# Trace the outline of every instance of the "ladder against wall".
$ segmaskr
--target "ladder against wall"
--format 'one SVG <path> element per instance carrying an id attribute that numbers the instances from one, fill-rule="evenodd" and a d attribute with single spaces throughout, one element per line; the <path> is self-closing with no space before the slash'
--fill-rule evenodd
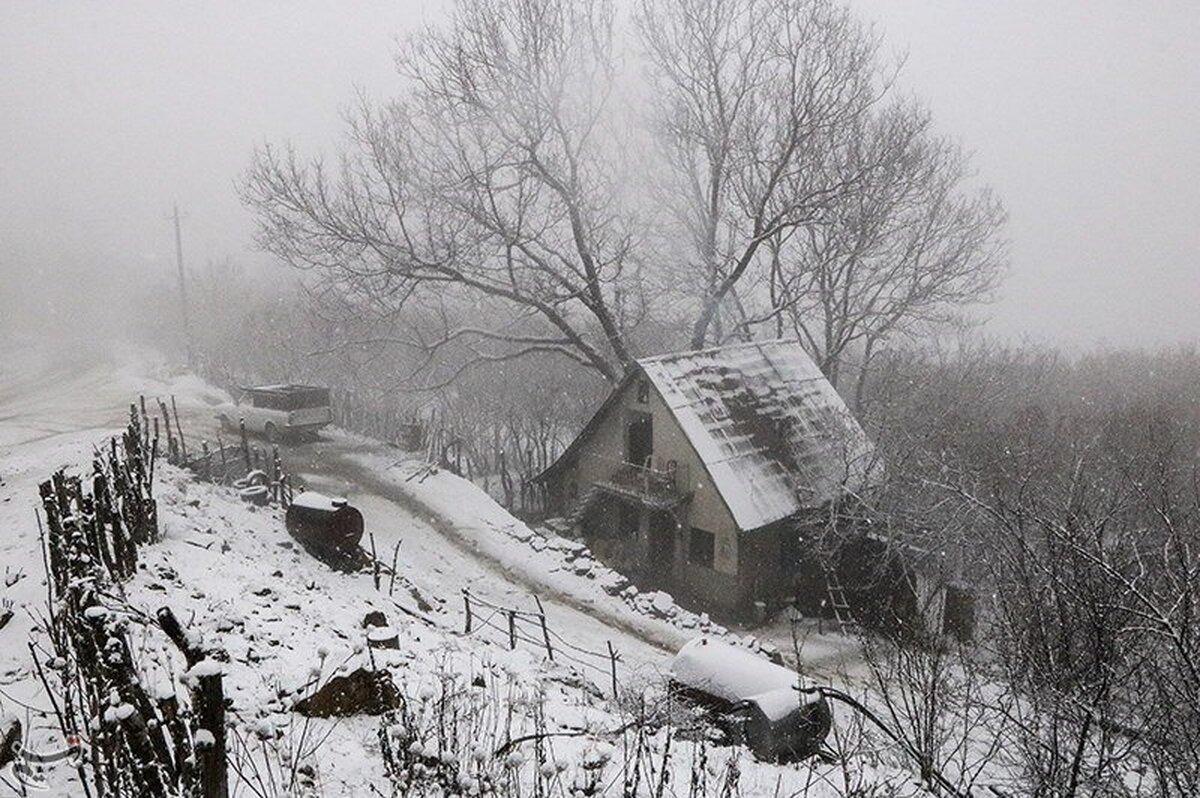
<path id="1" fill-rule="evenodd" d="M 840 632 L 846 634 L 854 623 L 852 612 L 843 586 L 834 569 L 827 565 L 823 567 L 829 604 Z"/>

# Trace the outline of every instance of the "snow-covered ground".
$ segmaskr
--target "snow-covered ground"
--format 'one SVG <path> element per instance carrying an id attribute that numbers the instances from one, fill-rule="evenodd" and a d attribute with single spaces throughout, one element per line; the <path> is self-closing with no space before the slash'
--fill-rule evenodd
<path id="1" fill-rule="evenodd" d="M 752 649 L 776 653 L 795 665 L 795 643 L 801 643 L 804 672 L 832 677 L 853 668 L 858 649 L 854 639 L 822 631 L 815 620 L 797 625 L 800 639 L 792 641 L 793 624 L 783 615 L 759 629 L 727 628 L 676 605 L 662 590 L 639 594 L 633 586 L 614 594 L 604 588 L 608 582 L 621 577 L 589 557 L 581 544 L 530 527 L 513 517 L 477 486 L 444 470 L 429 471 L 423 464 L 372 451 L 358 451 L 349 456 L 364 468 L 359 483 L 371 483 L 427 518 L 447 538 L 456 540 L 497 564 L 510 577 L 557 602 L 581 609 L 586 617 L 595 618 L 673 653 L 699 633 L 714 633 Z"/>
<path id="2" fill-rule="evenodd" d="M 319 490 L 346 494 L 362 510 L 381 559 L 388 561 L 399 542 L 399 584 L 393 597 L 375 589 L 370 574 L 337 574 L 292 544 L 278 510 L 250 508 L 225 488 L 195 483 L 177 470 L 163 464 L 157 481 L 163 541 L 145 549 L 138 574 L 126 588 L 129 606 L 146 614 L 167 605 L 190 627 L 230 654 L 225 683 L 244 736 L 272 736 L 297 727 L 290 703 L 339 670 L 351 669 L 364 661 L 362 617 L 374 608 L 384 612 L 400 639 L 399 651 L 377 652 L 415 708 L 448 681 L 537 696 L 541 725 L 573 734 L 558 745 L 565 780 L 576 762 L 592 762 L 575 776 L 594 775 L 596 751 L 613 744 L 622 709 L 603 694 L 610 682 L 603 668 L 548 661 L 538 646 L 523 642 L 510 652 L 503 633 L 490 630 L 463 636 L 462 589 L 487 602 L 532 611 L 539 596 L 549 627 L 566 643 L 588 651 L 619 651 L 618 678 L 626 696 L 659 694 L 672 651 L 699 631 L 683 616 L 659 618 L 637 611 L 570 565 L 561 550 L 530 546 L 528 531 L 476 487 L 443 472 L 416 479 L 404 453 L 356 436 L 332 432 L 322 443 L 286 451 L 288 466 Z M 211 439 L 217 434 L 208 410 L 226 397 L 194 377 L 178 374 L 144 353 L 104 356 L 80 350 L 75 358 L 46 360 L 31 351 L 0 358 L 0 560 L 6 575 L 0 599 L 13 604 L 14 616 L 0 632 L 0 712 L 16 714 L 32 732 L 31 743 L 48 743 L 58 736 L 50 702 L 32 671 L 26 641 L 37 634 L 37 619 L 45 612 L 45 587 L 35 519 L 37 484 L 58 467 L 86 465 L 94 446 L 122 427 L 134 396 L 176 396 L 187 433 Z M 317 723 L 323 744 L 312 757 L 325 795 L 368 794 L 372 785 L 384 788 L 377 719 L 360 717 Z M 793 794 L 822 778 L 820 764 L 784 768 L 745 761 L 741 767 L 741 795 Z M 151 680 L 179 680 L 183 663 L 148 626 L 140 659 Z M 707 755 L 714 775 L 740 754 L 722 748 Z M 694 765 L 685 745 L 679 748 L 681 775 Z M 59 774 L 64 795 L 75 792 L 66 774 Z"/>

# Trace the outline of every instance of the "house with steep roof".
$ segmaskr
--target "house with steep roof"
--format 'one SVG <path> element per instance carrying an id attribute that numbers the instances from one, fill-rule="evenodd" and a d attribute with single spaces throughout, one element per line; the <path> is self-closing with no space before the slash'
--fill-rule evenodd
<path id="1" fill-rule="evenodd" d="M 640 359 L 560 457 L 536 479 L 546 488 L 549 509 L 576 525 L 594 554 L 614 567 L 695 605 L 733 612 L 748 610 L 756 601 L 773 604 L 793 590 L 792 564 L 798 561 L 798 520 L 847 491 L 862 488 L 874 466 L 874 447 L 835 390 L 797 342 L 774 339 Z"/>

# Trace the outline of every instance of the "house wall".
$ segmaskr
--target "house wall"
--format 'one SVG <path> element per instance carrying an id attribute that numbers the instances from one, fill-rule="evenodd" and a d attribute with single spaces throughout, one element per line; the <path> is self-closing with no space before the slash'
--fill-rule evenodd
<path id="1" fill-rule="evenodd" d="M 605 480 L 624 461 L 626 424 L 635 412 L 649 413 L 653 419 L 653 452 L 655 469 L 666 470 L 670 461 L 676 462 L 681 479 L 687 476 L 693 499 L 679 509 L 674 537 L 672 572 L 666 586 L 679 598 L 697 604 L 732 609 L 744 604 L 755 562 L 740 563 L 738 529 L 706 470 L 667 406 L 651 384 L 646 402 L 638 401 L 638 380 L 632 380 L 587 440 L 582 442 L 572 464 L 563 468 L 550 490 L 560 512 L 567 512 L 592 483 Z M 598 556 L 612 564 L 647 561 L 649 548 L 649 511 L 643 511 L 636 540 L 627 541 L 605 536 L 591 546 Z M 688 562 L 690 531 L 692 525 L 714 533 L 714 565 L 710 568 Z M 608 503 L 599 503 L 587 521 L 593 529 L 607 527 L 610 533 L 615 533 L 618 513 Z"/>
<path id="2" fill-rule="evenodd" d="M 795 591 L 792 570 L 786 567 L 789 559 L 783 551 L 783 537 L 787 534 L 795 534 L 794 528 L 785 522 L 744 533 L 740 541 L 743 601 L 748 603 L 760 600 L 770 604 Z"/>

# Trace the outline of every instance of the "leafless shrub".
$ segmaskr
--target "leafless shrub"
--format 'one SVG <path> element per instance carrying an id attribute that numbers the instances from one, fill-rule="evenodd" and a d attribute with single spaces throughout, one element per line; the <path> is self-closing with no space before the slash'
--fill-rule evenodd
<path id="1" fill-rule="evenodd" d="M 1197 663 L 1200 501 L 1195 460 L 1200 431 L 1196 388 L 1187 381 L 1199 368 L 1194 351 L 1145 354 L 1132 365 L 1125 355 L 1092 356 L 1075 363 L 1043 354 L 975 349 L 959 364 L 925 363 L 935 380 L 914 390 L 930 398 L 906 407 L 907 416 L 891 421 L 910 434 L 928 433 L 922 446 L 897 434 L 883 439 L 904 466 L 873 499 L 924 522 L 919 528 L 927 544 L 957 550 L 959 571 L 979 588 L 981 627 L 973 660 L 988 672 L 993 687 L 983 695 L 999 742 L 994 758 L 1008 774 L 1010 790 L 1035 794 L 1191 794 L 1200 778 Z"/>

